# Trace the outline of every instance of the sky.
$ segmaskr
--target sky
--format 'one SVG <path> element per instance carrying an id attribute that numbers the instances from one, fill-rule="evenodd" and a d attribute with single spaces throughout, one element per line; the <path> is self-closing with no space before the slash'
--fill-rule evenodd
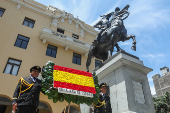
<path id="1" fill-rule="evenodd" d="M 170 50 L 169 52 L 170 44 L 170 0 L 34 0 L 36 1 L 47 6 L 51 5 L 74 15 L 74 17 L 78 17 L 79 19 L 92 26 L 101 19 L 100 16 L 114 11 L 116 7 L 123 8 L 128 4 L 130 5 L 129 11 L 130 13 L 129 17 L 125 20 L 124 19 L 124 24 L 127 30 L 127 32 L 130 36 L 132 34 L 136 36 L 137 44 L 137 50 L 135 51 L 131 50 L 132 43 L 132 39 L 125 42 L 121 42 L 120 41 L 119 46 L 127 52 L 138 57 L 142 62 L 143 60 L 144 66 L 154 69 L 153 70 L 153 71 L 148 74 L 148 78 L 150 86 L 151 92 L 152 94 L 156 94 L 155 91 L 152 76 L 156 74 L 161 74 L 160 69 L 161 68 L 165 66 L 169 67 L 170 69 Z"/>

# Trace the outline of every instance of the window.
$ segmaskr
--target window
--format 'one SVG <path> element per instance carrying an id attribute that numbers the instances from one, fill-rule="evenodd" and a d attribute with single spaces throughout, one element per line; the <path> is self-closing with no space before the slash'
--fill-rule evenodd
<path id="1" fill-rule="evenodd" d="M 57 31 L 58 32 L 64 34 L 64 30 L 58 28 Z"/>
<path id="2" fill-rule="evenodd" d="M 15 75 L 17 75 L 21 64 L 21 61 L 9 58 L 5 68 L 4 71 L 4 73 Z"/>
<path id="3" fill-rule="evenodd" d="M 25 17 L 23 24 L 24 25 L 29 27 L 32 28 L 34 27 L 35 21 L 31 19 Z"/>
<path id="4" fill-rule="evenodd" d="M 72 63 L 76 64 L 81 65 L 81 55 L 76 53 L 73 53 L 73 59 Z"/>
<path id="5" fill-rule="evenodd" d="M 56 58 L 57 48 L 57 47 L 50 45 L 48 45 L 47 48 L 46 55 L 49 56 Z"/>
<path id="6" fill-rule="evenodd" d="M 19 34 L 17 38 L 14 46 L 19 47 L 25 49 L 26 49 L 29 41 L 29 37 L 28 39 L 27 37 L 20 35 Z"/>
<path id="7" fill-rule="evenodd" d="M 95 67 L 99 66 L 102 62 L 103 61 L 96 60 L 95 58 Z"/>
<path id="8" fill-rule="evenodd" d="M 74 34 L 72 34 L 72 37 L 76 39 L 79 39 L 79 36 Z"/>
<path id="9" fill-rule="evenodd" d="M 2 16 L 5 11 L 5 9 L 1 8 L 0 9 L 0 17 L 2 17 Z"/>

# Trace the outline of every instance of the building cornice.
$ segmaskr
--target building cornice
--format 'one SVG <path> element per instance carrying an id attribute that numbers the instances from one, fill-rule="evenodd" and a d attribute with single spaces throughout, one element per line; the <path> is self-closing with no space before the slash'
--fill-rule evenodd
<path id="1" fill-rule="evenodd" d="M 28 3 L 41 9 L 46 10 L 47 10 L 47 9 L 34 3 L 28 0 L 24 0 L 24 2 Z"/>
<path id="2" fill-rule="evenodd" d="M 48 6 L 47 10 L 48 9 L 51 10 L 54 14 L 56 10 L 57 11 L 63 14 L 57 15 L 53 15 L 53 19 L 56 20 L 57 20 L 58 23 L 60 18 L 62 23 L 64 22 L 64 19 L 68 19 L 70 25 L 73 21 L 76 25 L 76 27 L 77 29 L 79 25 L 80 27 L 80 28 L 88 33 L 92 34 L 96 36 L 97 34 L 97 33 L 94 28 L 87 27 L 82 24 L 86 24 L 83 22 L 78 18 L 73 18 L 75 17 L 71 14 L 64 11 L 65 10 L 62 11 L 52 6 Z M 57 24 L 56 22 L 56 26 L 60 26 Z"/>
<path id="3" fill-rule="evenodd" d="M 17 0 L 7 0 L 21 6 L 31 10 L 35 12 L 50 18 L 52 18 L 52 15 L 43 11 L 29 5 L 21 1 Z"/>
<path id="4" fill-rule="evenodd" d="M 24 2 L 23 2 L 19 0 L 7 0 L 21 6 L 22 7 L 24 7 L 33 11 L 40 14 L 50 18 L 53 19 L 65 19 L 72 20 L 68 23 L 71 23 L 71 21 L 75 23 L 77 28 L 78 28 L 79 25 L 80 27 L 80 28 L 88 33 L 89 33 L 96 36 L 97 35 L 97 31 L 92 27 L 89 27 L 82 24 L 86 24 L 85 23 L 77 18 L 74 18 L 74 16 L 72 14 L 68 13 L 63 10 L 63 11 L 59 9 L 49 5 L 47 8 L 47 9 L 30 1 L 28 0 L 24 0 Z M 47 11 L 45 10 L 50 10 L 54 12 L 53 14 L 49 14 L 49 13 L 42 11 L 43 10 Z M 59 15 L 55 15 L 55 11 L 57 11 L 62 14 Z M 36 7 L 33 7 L 34 5 Z M 41 8 L 39 9 L 38 9 L 36 8 Z M 58 24 L 55 25 L 58 26 Z M 29 5 L 30 3 L 31 5 Z M 31 6 L 32 4 L 33 6 Z M 41 9 L 42 9 L 41 11 L 40 9 Z"/>

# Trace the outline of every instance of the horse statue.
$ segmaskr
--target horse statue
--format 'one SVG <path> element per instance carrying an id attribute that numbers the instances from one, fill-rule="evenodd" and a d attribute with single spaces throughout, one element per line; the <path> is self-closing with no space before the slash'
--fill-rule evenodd
<path id="1" fill-rule="evenodd" d="M 100 16 L 103 18 L 101 20 L 94 25 L 94 27 L 99 29 L 100 30 L 97 36 L 97 37 L 92 43 L 89 51 L 87 60 L 86 65 L 87 70 L 89 73 L 89 65 L 91 64 L 91 60 L 94 56 L 95 57 L 104 61 L 108 59 L 108 51 L 110 51 L 110 54 L 111 56 L 114 50 L 114 46 L 115 47 L 117 48 L 117 52 L 121 50 L 123 50 L 119 47 L 118 43 L 119 41 L 123 41 L 123 42 L 130 39 L 133 39 L 132 47 L 131 48 L 136 51 L 136 42 L 135 35 L 127 35 L 127 31 L 124 25 L 123 20 L 124 20 L 128 17 L 130 13 L 128 11 L 129 5 L 127 5 L 121 10 L 117 7 L 115 10 L 115 12 L 112 12 L 108 14 Z M 112 17 L 109 21 L 109 19 L 112 15 Z"/>

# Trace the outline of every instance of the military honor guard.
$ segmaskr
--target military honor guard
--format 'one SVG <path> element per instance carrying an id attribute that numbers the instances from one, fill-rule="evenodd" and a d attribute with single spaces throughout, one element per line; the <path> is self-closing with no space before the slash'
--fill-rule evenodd
<path id="1" fill-rule="evenodd" d="M 39 66 L 35 66 L 30 69 L 30 76 L 28 77 L 23 77 L 23 78 L 21 77 L 15 90 L 13 97 L 12 103 L 12 107 L 13 113 L 37 113 L 36 109 L 37 109 L 39 102 L 39 96 L 41 89 L 41 80 L 40 80 L 37 78 L 40 72 L 41 72 L 41 68 Z"/>
<path id="2" fill-rule="evenodd" d="M 110 97 L 107 93 L 106 95 L 107 89 L 107 84 L 105 83 L 101 83 L 99 87 L 100 87 L 100 94 L 99 92 L 100 96 L 100 97 L 98 101 L 98 104 L 94 104 L 93 102 L 94 109 L 94 113 L 112 113 L 112 111 L 110 101 Z"/>

